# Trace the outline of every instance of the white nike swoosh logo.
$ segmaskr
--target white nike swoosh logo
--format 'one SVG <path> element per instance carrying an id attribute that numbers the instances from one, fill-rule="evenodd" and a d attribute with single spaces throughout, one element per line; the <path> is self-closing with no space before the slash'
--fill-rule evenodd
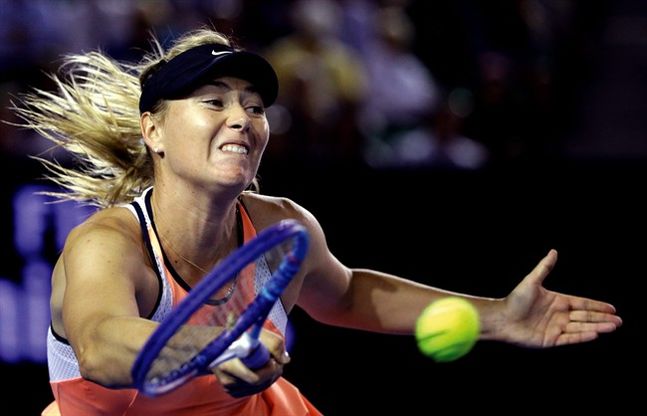
<path id="1" fill-rule="evenodd" d="M 217 52 L 214 50 L 212 50 L 211 54 L 214 56 L 218 56 L 220 55 L 233 53 L 230 51 L 225 51 Z"/>

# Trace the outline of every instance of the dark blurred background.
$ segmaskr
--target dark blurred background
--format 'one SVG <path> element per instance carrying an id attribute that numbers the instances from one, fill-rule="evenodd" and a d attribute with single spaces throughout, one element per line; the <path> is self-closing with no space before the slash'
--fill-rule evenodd
<path id="1" fill-rule="evenodd" d="M 550 248 L 557 248 L 561 259 L 546 282 L 547 288 L 605 300 L 615 304 L 626 324 L 618 331 L 588 344 L 533 351 L 503 344 L 480 342 L 468 356 L 449 364 L 436 364 L 418 353 L 413 338 L 372 334 L 322 326 L 297 309 L 292 315 L 292 361 L 285 374 L 327 415 L 435 413 L 442 409 L 508 411 L 590 410 L 609 405 L 621 412 L 639 405 L 630 381 L 644 369 L 638 308 L 642 301 L 647 204 L 642 193 L 647 161 L 647 119 L 644 115 L 647 92 L 647 3 L 636 0 L 509 0 L 494 2 L 471 0 L 440 1 L 408 0 L 147 0 L 0 0 L 0 120 L 17 121 L 7 108 L 12 98 L 34 87 L 52 89 L 47 73 L 57 71 L 62 54 L 100 49 L 117 59 L 135 62 L 148 49 L 151 30 L 165 45 L 183 32 L 207 24 L 235 37 L 238 44 L 267 56 L 282 80 L 279 100 L 268 112 L 273 135 L 260 171 L 261 192 L 290 197 L 314 213 L 321 221 L 333 252 L 349 266 L 376 268 L 442 288 L 493 297 L 504 297 Z M 37 415 L 52 398 L 48 383 L 44 340 L 48 319 L 49 272 L 69 229 L 90 213 L 86 207 L 50 204 L 33 192 L 49 188 L 42 169 L 29 155 L 63 158 L 36 134 L 0 122 L 0 162 L 4 175 L 0 185 L 0 246 L 5 257 L 0 274 L 0 366 L 4 404 L 26 396 L 14 414 Z"/>

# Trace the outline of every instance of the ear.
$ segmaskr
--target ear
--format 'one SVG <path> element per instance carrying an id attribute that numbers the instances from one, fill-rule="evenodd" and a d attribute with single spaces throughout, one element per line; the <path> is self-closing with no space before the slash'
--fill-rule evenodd
<path id="1" fill-rule="evenodd" d="M 161 131 L 161 127 L 158 119 L 154 118 L 150 112 L 144 112 L 140 118 L 140 127 L 144 141 L 151 151 L 157 154 L 163 154 L 164 150 Z"/>

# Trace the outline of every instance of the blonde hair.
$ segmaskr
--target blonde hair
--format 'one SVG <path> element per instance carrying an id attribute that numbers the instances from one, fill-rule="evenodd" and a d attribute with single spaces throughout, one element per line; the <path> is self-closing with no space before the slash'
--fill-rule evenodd
<path id="1" fill-rule="evenodd" d="M 141 85 L 160 63 L 171 59 L 181 53 L 196 46 L 209 43 L 231 44 L 224 35 L 212 29 L 202 28 L 183 35 L 165 52 L 156 38 L 152 39 L 153 51 L 145 55 L 137 65 L 117 62 L 97 51 L 65 56 L 59 71 L 60 75 L 50 74 L 57 88 L 56 93 L 37 89 L 20 97 L 19 104 L 13 103 L 12 108 L 24 122 L 21 126 L 33 129 L 47 139 L 71 153 L 76 163 L 70 167 L 66 167 L 55 161 L 36 157 L 48 170 L 47 177 L 65 191 L 48 193 L 60 200 L 73 200 L 100 207 L 107 207 L 129 202 L 154 182 L 152 159 L 143 141 L 140 128 L 138 103 L 141 92 Z M 163 117 L 165 106 L 163 101 L 153 110 Z"/>

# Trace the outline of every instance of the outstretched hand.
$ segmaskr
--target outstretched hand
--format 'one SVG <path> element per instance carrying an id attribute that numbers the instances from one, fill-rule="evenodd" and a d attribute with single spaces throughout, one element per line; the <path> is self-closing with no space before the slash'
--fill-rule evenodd
<path id="1" fill-rule="evenodd" d="M 506 341 L 522 346 L 539 348 L 592 341 L 601 333 L 612 332 L 622 324 L 621 318 L 615 314 L 615 309 L 613 305 L 595 300 L 563 294 L 545 289 L 541 284 L 553 268 L 557 260 L 557 251 L 551 250 L 505 299 L 503 315 L 504 324 L 501 329 L 503 337 Z"/>

